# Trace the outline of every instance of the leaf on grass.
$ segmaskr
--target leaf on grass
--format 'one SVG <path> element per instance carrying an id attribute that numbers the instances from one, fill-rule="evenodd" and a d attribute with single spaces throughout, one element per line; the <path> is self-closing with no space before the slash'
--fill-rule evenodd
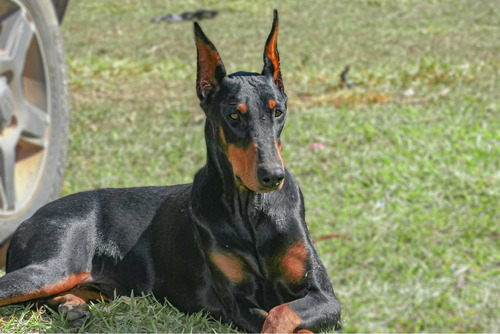
<path id="1" fill-rule="evenodd" d="M 314 238 L 313 239 L 314 242 L 322 241 L 326 240 L 335 239 L 340 239 L 351 240 L 351 239 L 348 235 L 342 234 L 330 233 L 332 234 L 328 234 L 324 235 Z"/>
<path id="2" fill-rule="evenodd" d="M 314 142 L 310 144 L 310 150 L 318 152 L 322 152 L 323 151 L 327 148 L 327 144 L 325 143 L 318 142 Z"/>
<path id="3" fill-rule="evenodd" d="M 326 94 L 319 95 L 315 95 L 300 93 L 290 98 L 291 103 L 301 106 L 331 105 L 335 107 L 345 106 L 382 104 L 386 104 L 392 101 L 393 97 L 389 93 L 371 91 L 361 92 L 346 90 L 339 90 L 333 89 L 332 91 Z"/>

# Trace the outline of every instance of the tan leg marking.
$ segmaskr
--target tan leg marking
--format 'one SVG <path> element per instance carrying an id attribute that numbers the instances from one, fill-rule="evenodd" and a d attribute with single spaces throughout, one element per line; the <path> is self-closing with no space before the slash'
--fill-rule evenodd
<path id="1" fill-rule="evenodd" d="M 92 278 L 90 272 L 82 272 L 78 274 L 72 274 L 69 276 L 56 283 L 44 286 L 38 289 L 26 292 L 20 295 L 4 299 L 0 301 L 0 306 L 16 303 L 18 303 L 30 300 L 35 299 L 46 297 L 70 290 L 74 287 L 79 284 L 88 283 L 92 282 Z"/>
<path id="2" fill-rule="evenodd" d="M 286 304 L 282 304 L 271 309 L 268 316 L 265 321 L 262 329 L 262 333 L 293 333 L 297 327 L 301 324 L 302 320 L 300 316 L 288 306 Z"/>

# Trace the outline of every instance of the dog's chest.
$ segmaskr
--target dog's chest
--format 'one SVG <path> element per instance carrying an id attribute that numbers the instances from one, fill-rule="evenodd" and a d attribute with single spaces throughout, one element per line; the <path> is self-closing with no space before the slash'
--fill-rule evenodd
<path id="1" fill-rule="evenodd" d="M 287 245 L 270 245 L 260 252 L 244 250 L 236 247 L 227 246 L 215 249 L 209 254 L 209 259 L 215 270 L 222 274 L 230 283 L 238 285 L 244 285 L 256 279 L 280 281 L 285 284 L 300 284 L 306 275 L 308 267 L 308 250 L 303 239 L 299 240 Z"/>

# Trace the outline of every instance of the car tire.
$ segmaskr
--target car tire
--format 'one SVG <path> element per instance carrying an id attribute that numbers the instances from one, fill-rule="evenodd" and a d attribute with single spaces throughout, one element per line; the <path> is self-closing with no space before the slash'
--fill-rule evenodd
<path id="1" fill-rule="evenodd" d="M 69 96 L 66 61 L 58 19 L 50 0 L 0 0 L 0 9 L 9 10 L 9 13 L 0 13 L 3 17 L 0 35 L 0 64 L 0 76 L 4 78 L 3 89 L 6 96 L 11 95 L 12 103 L 2 110 L 3 118 L 2 132 L 0 136 L 0 242 L 10 236 L 21 222 L 28 218 L 41 206 L 59 196 L 64 174 L 69 134 Z M 20 47 L 26 43 L 23 39 L 31 38 L 25 51 L 25 61 L 20 65 L 15 56 L 24 52 Z"/>

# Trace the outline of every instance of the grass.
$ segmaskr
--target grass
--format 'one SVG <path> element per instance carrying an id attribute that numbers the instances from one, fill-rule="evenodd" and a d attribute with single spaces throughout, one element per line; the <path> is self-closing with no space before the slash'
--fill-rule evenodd
<path id="1" fill-rule="evenodd" d="M 69 65 L 72 100 L 72 135 L 63 195 L 92 188 L 188 183 L 204 162 L 203 115 L 195 95 L 195 53 L 191 23 L 151 23 L 150 18 L 201 8 L 219 9 L 218 18 L 200 23 L 219 50 L 228 71 L 261 70 L 261 54 L 271 23 L 272 7 L 281 11 L 279 45 L 285 89 L 289 97 L 288 122 L 282 135 L 285 163 L 298 179 L 305 195 L 309 227 L 342 305 L 345 332 L 500 332 L 500 321 L 497 314 L 500 307 L 500 229 L 500 75 L 500 30 L 497 23 L 499 2 L 455 1 L 318 1 L 252 2 L 186 1 L 72 1 L 62 27 Z M 94 316 L 84 330 L 91 332 L 226 332 L 231 330 L 201 315 L 187 316 L 150 297 L 137 299 L 123 298 L 113 302 L 93 305 Z M 53 332 L 68 331 L 57 315 L 16 306 L 0 308 L 0 327 L 4 332 L 45 331 Z M 337 78 L 345 65 L 351 65 L 350 80 L 358 84 L 351 91 L 341 88 Z"/>
<path id="2" fill-rule="evenodd" d="M 120 297 L 110 303 L 103 304 L 99 303 L 91 305 L 92 317 L 79 332 L 103 332 L 107 333 L 122 332 L 130 333 L 151 332 L 157 332 L 190 333 L 194 332 L 233 333 L 238 333 L 228 325 L 224 325 L 205 314 L 200 313 L 191 315 L 187 315 L 179 311 L 167 302 L 159 301 L 151 296 L 143 296 L 138 298 L 133 296 L 129 297 Z M 29 305 L 24 306 L 8 306 L 0 310 L 0 324 L 3 332 L 45 332 L 68 333 L 76 331 L 70 329 L 66 320 L 61 317 L 58 313 L 46 307 L 36 309 Z"/>

